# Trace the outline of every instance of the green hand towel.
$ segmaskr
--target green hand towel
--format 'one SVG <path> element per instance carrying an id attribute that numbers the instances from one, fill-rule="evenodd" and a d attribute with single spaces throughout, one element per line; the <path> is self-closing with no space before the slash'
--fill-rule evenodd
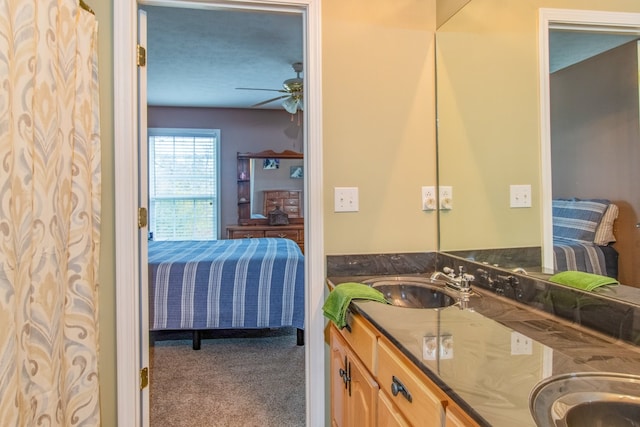
<path id="1" fill-rule="evenodd" d="M 352 299 L 364 299 L 376 301 L 383 303 L 388 303 L 381 292 L 365 284 L 353 282 L 347 282 L 336 285 L 327 298 L 323 306 L 323 312 L 326 317 L 331 320 L 341 329 L 345 327 L 346 323 L 346 311 Z"/>
<path id="2" fill-rule="evenodd" d="M 587 291 L 592 291 L 600 286 L 609 285 L 617 285 L 618 281 L 610 277 L 577 271 L 565 271 L 554 275 L 549 278 L 549 281 Z"/>

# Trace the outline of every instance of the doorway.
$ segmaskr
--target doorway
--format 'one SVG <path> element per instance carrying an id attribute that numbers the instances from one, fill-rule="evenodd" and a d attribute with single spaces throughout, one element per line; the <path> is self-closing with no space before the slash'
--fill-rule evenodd
<path id="1" fill-rule="evenodd" d="M 591 35 L 609 35 L 609 40 L 605 41 L 603 37 L 598 37 L 600 44 L 610 43 L 620 38 L 620 43 L 636 38 L 640 35 L 640 15 L 633 13 L 601 12 L 593 11 L 549 9 L 541 9 L 540 16 L 539 38 L 541 123 L 542 187 L 543 255 L 543 264 L 546 269 L 553 270 L 553 242 L 552 205 L 553 194 L 552 165 L 552 157 L 551 82 L 550 71 L 553 71 L 553 66 L 550 62 L 550 32 L 555 31 L 568 31 L 570 36 L 585 39 Z M 625 239 L 639 240 L 640 237 L 632 224 L 623 231 Z M 603 191 L 599 194 L 608 195 L 614 200 L 618 197 L 625 197 L 610 191 Z M 619 174 L 623 164 L 605 168 L 609 170 L 615 169 Z M 636 246 L 635 242 L 629 245 L 624 242 L 618 242 L 618 247 L 622 247 Z M 601 116 L 591 119 L 592 124 L 603 120 Z M 635 254 L 624 253 L 624 257 L 635 259 Z M 584 166 L 588 170 L 594 170 L 593 166 Z M 618 221 L 621 225 L 628 221 L 625 217 L 623 221 Z M 617 144 L 608 144 L 610 150 Z M 630 205 L 628 212 L 634 212 Z M 630 154 L 620 155 L 629 158 Z M 629 181 L 633 181 L 632 177 L 628 176 Z"/>
<path id="2" fill-rule="evenodd" d="M 140 391 L 142 368 L 146 367 L 140 356 L 141 336 L 148 332 L 131 325 L 140 325 L 141 310 L 145 309 L 137 288 L 142 272 L 136 256 L 139 245 L 137 219 L 132 213 L 137 210 L 138 159 L 137 146 L 130 142 L 137 140 L 138 123 L 130 117 L 137 117 L 137 92 L 135 54 L 137 31 L 136 15 L 137 3 L 126 0 L 114 0 L 114 22 L 118 22 L 118 31 L 114 32 L 114 105 L 118 105 L 114 112 L 114 150 L 116 202 L 116 259 L 117 371 L 118 423 L 129 426 L 134 419 L 136 425 L 148 426 L 148 409 L 142 405 L 144 388 Z M 322 149 L 320 7 L 320 0 L 292 0 L 285 2 L 265 0 L 251 2 L 234 0 L 221 2 L 198 2 L 199 6 L 212 8 L 231 7 L 243 9 L 297 12 L 302 14 L 304 20 L 306 53 L 305 57 L 307 84 L 305 88 L 305 153 L 304 168 L 308 181 L 304 204 L 310 226 L 305 229 L 305 280 L 306 284 L 305 319 L 306 424 L 310 426 L 324 426 L 325 411 L 324 396 L 324 380 L 325 350 L 321 306 L 324 299 L 324 263 L 322 203 Z M 145 3 L 159 5 L 187 5 L 184 1 L 159 1 Z"/>

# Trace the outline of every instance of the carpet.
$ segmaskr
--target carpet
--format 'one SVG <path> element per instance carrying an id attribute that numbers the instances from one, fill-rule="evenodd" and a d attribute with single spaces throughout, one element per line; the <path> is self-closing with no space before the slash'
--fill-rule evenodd
<path id="1" fill-rule="evenodd" d="M 244 331 L 208 331 L 203 334 L 201 350 L 196 351 L 191 348 L 191 332 L 153 332 L 151 336 L 150 357 L 150 423 L 152 427 L 209 426 L 305 426 L 305 373 L 304 346 L 296 346 L 296 331 L 293 327 L 280 329 Z"/>

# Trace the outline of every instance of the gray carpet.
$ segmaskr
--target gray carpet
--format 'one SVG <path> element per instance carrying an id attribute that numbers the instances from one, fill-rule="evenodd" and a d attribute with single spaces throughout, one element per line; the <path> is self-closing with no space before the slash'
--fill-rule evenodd
<path id="1" fill-rule="evenodd" d="M 292 328 L 254 331 L 207 331 L 203 337 L 201 350 L 194 351 L 191 346 L 191 334 L 182 332 L 152 333 L 150 352 L 150 421 L 152 427 L 207 426 L 305 426 L 305 397 L 304 346 L 296 346 L 296 330 Z"/>

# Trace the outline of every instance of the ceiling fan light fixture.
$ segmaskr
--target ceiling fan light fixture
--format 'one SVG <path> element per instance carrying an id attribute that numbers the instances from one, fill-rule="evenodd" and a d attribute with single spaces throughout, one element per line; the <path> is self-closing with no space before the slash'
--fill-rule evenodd
<path id="1" fill-rule="evenodd" d="M 287 98 L 283 101 L 282 105 L 287 112 L 291 114 L 295 114 L 296 113 L 298 109 L 302 109 L 302 105 L 301 98 L 302 97 L 293 95 Z"/>

